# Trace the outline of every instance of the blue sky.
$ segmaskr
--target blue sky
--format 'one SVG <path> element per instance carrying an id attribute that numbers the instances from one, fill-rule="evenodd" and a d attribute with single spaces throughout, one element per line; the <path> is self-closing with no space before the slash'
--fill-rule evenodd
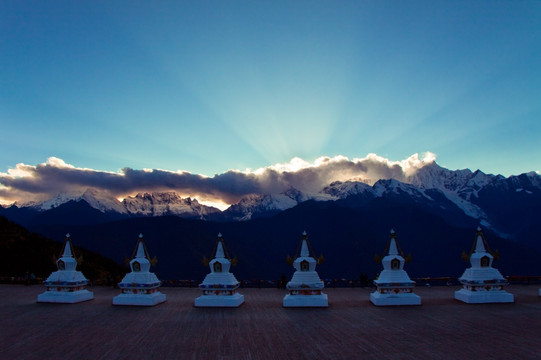
<path id="1" fill-rule="evenodd" d="M 324 156 L 363 157 L 372 152 L 392 160 L 402 160 L 415 153 L 435 152 L 439 164 L 451 169 L 469 168 L 508 175 L 541 169 L 541 1 L 191 1 L 80 1 L 4 1 L 0 3 L 0 173 L 20 163 L 36 165 L 53 156 L 78 167 L 117 172 L 120 168 L 182 170 L 210 176 L 232 169 L 256 169 L 299 157 L 308 161 Z"/>

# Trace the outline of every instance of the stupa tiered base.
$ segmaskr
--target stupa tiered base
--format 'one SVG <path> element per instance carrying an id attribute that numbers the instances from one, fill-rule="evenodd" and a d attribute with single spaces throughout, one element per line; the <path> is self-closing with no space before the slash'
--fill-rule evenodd
<path id="1" fill-rule="evenodd" d="M 328 298 L 326 293 L 322 293 L 321 289 L 304 289 L 298 290 L 294 289 L 290 289 L 290 293 L 284 296 L 283 301 L 283 307 L 328 307 Z"/>
<path id="2" fill-rule="evenodd" d="M 145 306 L 153 306 L 162 303 L 166 301 L 166 295 L 160 292 L 158 292 L 151 294 L 122 294 L 118 295 L 113 298 L 113 305 L 122 305 Z"/>
<path id="3" fill-rule="evenodd" d="M 244 295 L 237 292 L 238 285 L 200 285 L 200 289 L 204 291 L 202 295 L 195 299 L 194 305 L 197 307 L 238 307 L 244 303 Z"/>
<path id="4" fill-rule="evenodd" d="M 52 284 L 44 283 L 47 287 L 47 291 L 38 295 L 37 302 L 54 303 L 77 303 L 94 299 L 94 293 L 85 289 L 87 282 L 85 281 L 78 283 Z"/>
<path id="5" fill-rule="evenodd" d="M 464 288 L 457 291 L 455 291 L 455 299 L 468 303 L 474 304 L 485 303 L 514 303 L 514 295 L 503 290 L 503 285 L 490 285 L 484 284 L 476 285 L 464 284 Z"/>
<path id="6" fill-rule="evenodd" d="M 421 298 L 417 295 L 412 292 L 412 288 L 380 288 L 374 292 L 370 294 L 370 300 L 374 305 L 379 306 L 390 306 L 413 305 L 421 305 Z"/>
<path id="7" fill-rule="evenodd" d="M 122 305 L 145 306 L 153 306 L 162 303 L 166 301 L 166 295 L 158 291 L 158 287 L 161 283 L 153 284 L 139 284 L 139 286 L 136 284 L 125 285 L 121 283 L 118 285 L 121 287 L 122 293 L 113 298 L 113 305 Z"/>
<path id="8" fill-rule="evenodd" d="M 195 299 L 195 307 L 238 307 L 244 303 L 244 294 L 236 293 L 232 295 L 202 295 Z"/>

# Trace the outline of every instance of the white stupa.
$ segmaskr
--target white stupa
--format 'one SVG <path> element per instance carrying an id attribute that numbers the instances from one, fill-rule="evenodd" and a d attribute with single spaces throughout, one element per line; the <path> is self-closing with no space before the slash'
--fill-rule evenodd
<path id="1" fill-rule="evenodd" d="M 292 263 L 295 271 L 291 280 L 286 286 L 289 293 L 283 299 L 283 307 L 328 307 L 328 299 L 327 294 L 323 293 L 324 285 L 315 269 L 317 264 L 322 263 L 322 256 L 316 260 L 313 256 L 310 256 L 310 252 L 313 254 L 306 232 L 303 232 L 300 245 L 300 257 L 298 249 L 295 255 L 296 259 Z"/>
<path id="2" fill-rule="evenodd" d="M 412 292 L 415 286 L 415 282 L 410 279 L 406 271 L 403 269 L 405 261 L 394 231 L 395 230 L 391 230 L 388 245 L 388 253 L 381 261 L 384 269 L 374 283 L 377 287 L 376 291 L 370 294 L 370 300 L 374 305 L 381 306 L 408 305 L 421 305 L 421 298 Z"/>
<path id="3" fill-rule="evenodd" d="M 514 296 L 504 290 L 504 286 L 508 284 L 507 280 L 504 278 L 498 270 L 492 267 L 494 257 L 489 250 L 481 228 L 478 226 L 475 241 L 469 256 L 471 267 L 467 268 L 459 280 L 463 284 L 463 288 L 455 292 L 455 298 L 467 303 L 510 303 L 514 302 Z"/>
<path id="4" fill-rule="evenodd" d="M 86 290 L 88 281 L 81 272 L 76 270 L 77 261 L 73 256 L 73 249 L 70 238 L 70 234 L 66 234 L 64 247 L 61 258 L 56 261 L 58 271 L 53 272 L 44 282 L 47 290 L 43 293 L 38 295 L 37 302 L 60 303 L 76 303 L 93 299 L 94 295 L 93 292 Z"/>
<path id="5" fill-rule="evenodd" d="M 149 260 L 149 256 L 143 239 L 143 235 L 140 233 L 134 252 L 135 255 L 130 262 L 130 266 L 131 272 L 127 274 L 118 285 L 122 293 L 113 298 L 113 305 L 125 305 L 148 306 L 153 306 L 162 303 L 166 300 L 166 295 L 160 292 L 159 289 L 161 282 L 154 273 L 149 271 L 151 264 Z"/>
<path id="6" fill-rule="evenodd" d="M 219 233 L 214 253 L 214 258 L 209 262 L 210 272 L 199 286 L 203 293 L 202 295 L 195 299 L 195 307 L 237 307 L 244 303 L 244 295 L 238 293 L 239 283 L 235 276 L 229 271 L 232 263 L 225 247 L 221 233 Z"/>

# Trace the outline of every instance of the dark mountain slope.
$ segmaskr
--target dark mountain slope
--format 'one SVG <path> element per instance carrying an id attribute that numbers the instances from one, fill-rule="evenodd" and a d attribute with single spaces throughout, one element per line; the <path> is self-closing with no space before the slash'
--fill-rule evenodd
<path id="1" fill-rule="evenodd" d="M 440 218 L 417 207 L 377 198 L 369 205 L 360 210 L 340 206 L 333 202 L 308 201 L 272 217 L 242 222 L 219 223 L 196 220 L 189 220 L 171 216 L 163 217 L 130 219 L 92 226 L 62 226 L 54 225 L 42 226 L 32 229 L 53 238 L 61 238 L 68 231 L 72 234 L 74 243 L 85 247 L 119 261 L 131 255 L 139 233 L 143 233 L 151 256 L 157 256 L 158 263 L 154 270 L 161 279 L 191 279 L 202 280 L 209 270 L 200 263 L 203 256 L 209 257 L 215 243 L 218 232 L 222 233 L 231 255 L 239 258 L 239 265 L 232 270 L 239 279 L 277 279 L 284 273 L 288 278 L 294 270 L 284 262 L 287 255 L 294 255 L 302 232 L 306 230 L 316 255 L 323 254 L 327 260 L 317 269 L 322 278 L 357 278 L 364 273 L 372 277 L 381 270 L 381 265 L 374 262 L 373 257 L 383 251 L 391 228 L 395 230 L 404 251 L 413 255 L 413 261 L 405 267 L 412 277 L 460 276 L 468 265 L 461 260 L 461 251 L 469 251 L 475 236 L 475 228 L 461 228 L 450 225 Z M 500 249 L 501 259 L 494 264 L 506 275 L 539 273 L 539 254 L 530 248 L 501 238 L 490 232 L 484 232 L 492 249 Z"/>
<path id="2" fill-rule="evenodd" d="M 52 271 L 56 271 L 55 259 L 61 255 L 65 233 L 57 238 L 63 240 L 58 242 L 30 232 L 24 228 L 0 216 L 0 276 L 23 276 L 27 273 L 46 278 Z M 77 267 L 88 279 L 103 279 L 119 277 L 126 272 L 127 268 L 97 253 L 84 249 L 75 241 L 76 258 L 82 256 L 83 262 Z"/>

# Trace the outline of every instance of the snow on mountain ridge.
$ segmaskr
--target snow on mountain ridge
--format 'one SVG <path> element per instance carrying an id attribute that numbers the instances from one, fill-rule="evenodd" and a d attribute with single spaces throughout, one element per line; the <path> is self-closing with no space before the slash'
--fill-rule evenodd
<path id="1" fill-rule="evenodd" d="M 50 210 L 70 201 L 75 201 L 77 202 L 83 200 L 87 202 L 90 206 L 104 213 L 111 211 L 126 215 L 127 211 L 121 202 L 107 192 L 89 188 L 84 191 L 74 192 L 67 192 L 61 193 L 50 199 L 42 202 L 34 202 L 18 205 L 18 207 L 32 207 L 40 211 Z"/>
<path id="2" fill-rule="evenodd" d="M 381 197 L 385 194 L 392 193 L 398 195 L 401 193 L 405 193 L 412 197 L 422 198 L 423 197 L 430 201 L 434 200 L 429 196 L 421 189 L 413 185 L 404 183 L 394 179 L 390 179 L 388 180 L 380 180 L 374 184 L 373 189 L 374 192 L 377 197 Z"/>
<path id="3" fill-rule="evenodd" d="M 302 202 L 309 200 L 314 200 L 323 201 L 336 199 L 329 195 L 322 193 L 305 193 L 293 188 L 291 188 L 284 192 L 279 194 L 268 194 L 264 195 L 254 194 L 243 197 L 238 203 L 233 205 L 224 212 L 228 214 L 232 214 L 233 220 L 244 221 L 252 219 L 254 215 L 271 211 L 281 211 L 286 210 L 295 206 Z"/>
<path id="4" fill-rule="evenodd" d="M 117 212 L 121 214 L 126 214 L 127 211 L 121 202 L 110 194 L 93 189 L 87 189 L 82 196 L 81 199 L 85 200 L 91 206 L 103 212 L 113 211 Z"/>
<path id="5" fill-rule="evenodd" d="M 70 201 L 74 201 L 78 202 L 82 200 L 86 201 L 90 206 L 104 213 L 109 212 L 114 212 L 127 215 L 159 216 L 167 214 L 182 215 L 188 215 L 202 218 L 206 215 L 219 212 L 218 209 L 200 204 L 196 199 L 187 198 L 183 199 L 176 192 L 150 193 L 140 193 L 133 197 L 127 197 L 121 202 L 113 196 L 106 192 L 90 188 L 84 191 L 74 192 L 64 192 L 46 201 L 21 204 L 17 204 L 18 207 L 31 207 L 39 211 L 46 211 L 57 207 Z"/>
<path id="6" fill-rule="evenodd" d="M 134 215 L 153 216 L 159 216 L 171 214 L 174 215 L 187 215 L 202 218 L 210 214 L 220 212 L 218 209 L 200 204 L 196 199 L 187 198 L 183 198 L 175 192 L 155 192 L 151 193 L 140 193 L 132 197 L 128 197 L 123 200 L 123 204 L 129 213 Z"/>
<path id="7" fill-rule="evenodd" d="M 84 200 L 93 207 L 103 212 L 115 212 L 128 215 L 148 216 L 176 215 L 185 217 L 205 219 L 246 220 L 261 216 L 268 216 L 293 207 L 307 200 L 326 201 L 350 198 L 350 202 L 367 202 L 376 197 L 408 196 L 416 202 L 429 201 L 441 202 L 443 196 L 469 216 L 487 225 L 491 223 L 487 215 L 491 210 L 486 206 L 488 199 L 493 198 L 502 191 L 523 194 L 541 194 L 541 176 L 534 172 L 506 178 L 500 175 L 486 174 L 479 170 L 473 172 L 469 169 L 452 171 L 432 162 L 407 173 L 407 177 L 402 176 L 398 179 L 365 179 L 353 178 L 347 181 L 334 181 L 318 192 L 308 193 L 291 187 L 286 191 L 279 194 L 254 194 L 246 196 L 223 212 L 215 208 L 200 204 L 196 199 L 184 198 L 174 191 L 166 192 L 143 193 L 127 197 L 121 202 L 105 191 L 88 189 L 83 192 L 62 193 L 49 200 L 39 203 L 17 204 L 17 207 L 32 207 L 40 211 L 52 209 L 71 200 L 78 201 Z"/>
<path id="8" fill-rule="evenodd" d="M 346 182 L 337 181 L 333 182 L 322 190 L 322 193 L 327 194 L 335 199 L 343 199 L 349 196 L 362 194 L 365 193 L 372 193 L 372 186 L 368 184 L 364 181 L 351 181 L 344 181 Z"/>

